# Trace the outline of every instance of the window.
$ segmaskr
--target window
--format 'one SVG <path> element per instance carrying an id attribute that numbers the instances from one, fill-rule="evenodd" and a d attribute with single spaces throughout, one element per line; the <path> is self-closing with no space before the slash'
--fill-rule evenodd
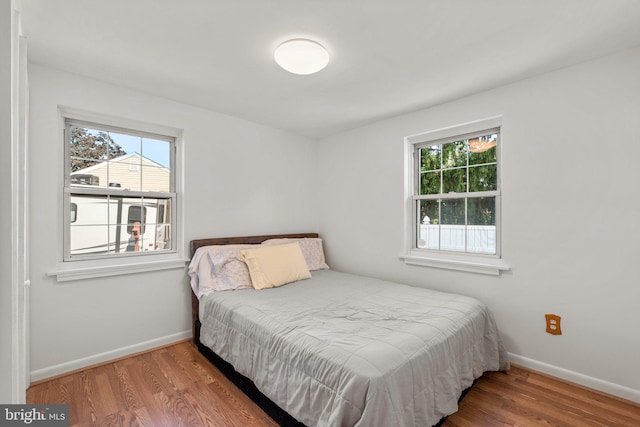
<path id="1" fill-rule="evenodd" d="M 176 252 L 176 209 L 175 136 L 128 129 L 67 118 L 65 122 L 65 136 L 64 237 L 64 261 L 107 259 Z"/>
<path id="2" fill-rule="evenodd" d="M 409 225 L 405 237 L 407 249 L 403 257 L 408 263 L 497 274 L 500 270 L 508 268 L 500 261 L 500 203 L 501 199 L 500 178 L 500 119 L 490 119 L 418 135 L 407 138 L 407 200 L 406 219 Z"/>
<path id="3" fill-rule="evenodd" d="M 496 213 L 498 192 L 497 157 L 498 129 L 492 129 L 481 133 L 457 137 L 453 140 L 435 141 L 415 145 L 414 157 L 417 161 L 415 170 L 416 176 L 416 187 L 414 197 L 416 209 L 416 248 L 488 254 L 495 255 L 497 251 L 496 230 Z"/>

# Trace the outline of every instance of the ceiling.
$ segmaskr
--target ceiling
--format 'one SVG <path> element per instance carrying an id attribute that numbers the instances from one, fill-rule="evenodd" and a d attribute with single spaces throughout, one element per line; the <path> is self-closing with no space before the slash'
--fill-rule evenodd
<path id="1" fill-rule="evenodd" d="M 189 0 L 21 0 L 23 32 L 28 39 L 30 61 L 200 107 L 280 128 L 313 138 L 320 138 L 385 118 L 436 105 L 457 98 L 624 49 L 640 45 L 640 0 Z M 332 60 L 322 72 L 307 76 L 293 75 L 279 68 L 273 60 L 273 51 L 281 42 L 291 38 L 311 38 L 326 46 Z"/>

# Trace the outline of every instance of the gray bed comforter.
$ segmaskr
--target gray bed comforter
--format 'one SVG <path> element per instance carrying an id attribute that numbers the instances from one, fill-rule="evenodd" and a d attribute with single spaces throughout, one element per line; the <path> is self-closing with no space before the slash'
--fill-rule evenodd
<path id="1" fill-rule="evenodd" d="M 298 420 L 309 426 L 430 426 L 457 410 L 457 402 L 463 390 L 486 370 L 508 370 L 509 363 L 492 315 L 486 306 L 472 298 L 326 270 L 313 272 L 313 278 L 262 291 L 247 289 L 210 293 L 200 299 L 201 342 L 234 366 L 237 371 L 250 378 L 263 393 Z"/>

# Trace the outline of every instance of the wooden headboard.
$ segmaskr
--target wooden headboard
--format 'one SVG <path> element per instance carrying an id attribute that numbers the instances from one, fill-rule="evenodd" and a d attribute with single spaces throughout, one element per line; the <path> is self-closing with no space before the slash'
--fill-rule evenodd
<path id="1" fill-rule="evenodd" d="M 267 235 L 253 236 L 231 237 L 194 239 L 190 243 L 190 254 L 192 258 L 197 249 L 204 246 L 236 244 L 259 244 L 269 239 L 286 238 L 315 238 L 319 237 L 318 233 L 297 233 L 293 234 L 283 234 Z M 199 345 L 199 302 L 195 294 L 191 291 L 192 309 L 192 327 L 194 341 Z"/>
<path id="2" fill-rule="evenodd" d="M 190 246 L 190 254 L 192 257 L 197 249 L 203 246 L 219 245 L 238 244 L 258 244 L 270 239 L 285 238 L 315 238 L 319 237 L 318 233 L 298 233 L 296 234 L 282 234 L 270 235 L 252 236 L 234 237 L 212 238 L 196 239 L 191 241 Z"/>

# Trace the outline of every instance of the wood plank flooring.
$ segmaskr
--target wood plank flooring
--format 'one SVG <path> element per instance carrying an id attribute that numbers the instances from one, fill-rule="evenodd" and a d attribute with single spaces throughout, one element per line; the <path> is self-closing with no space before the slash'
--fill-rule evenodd
<path id="1" fill-rule="evenodd" d="M 442 427 L 493 426 L 575 426 L 640 427 L 640 405 L 541 374 L 514 365 L 507 373 L 497 372 L 486 372 L 472 387 L 459 405 L 459 410 L 447 418 Z"/>
<path id="2" fill-rule="evenodd" d="M 149 426 L 185 427 L 206 426 L 269 427 L 278 425 L 242 393 L 200 354 L 191 342 L 184 342 L 127 358 L 33 385 L 27 391 L 27 403 L 69 404 L 70 426 Z"/>
<path id="3" fill-rule="evenodd" d="M 32 385 L 27 392 L 27 402 L 35 404 L 66 403 L 70 405 L 70 426 L 160 426 L 270 427 L 278 425 L 242 393 L 200 354 L 190 341 L 176 344 Z M 458 412 L 448 417 L 441 427 L 518 426 L 607 426 L 640 426 L 640 405 L 577 386 L 521 368 L 514 367 L 507 373 L 488 373 L 478 380 L 462 401 Z"/>

